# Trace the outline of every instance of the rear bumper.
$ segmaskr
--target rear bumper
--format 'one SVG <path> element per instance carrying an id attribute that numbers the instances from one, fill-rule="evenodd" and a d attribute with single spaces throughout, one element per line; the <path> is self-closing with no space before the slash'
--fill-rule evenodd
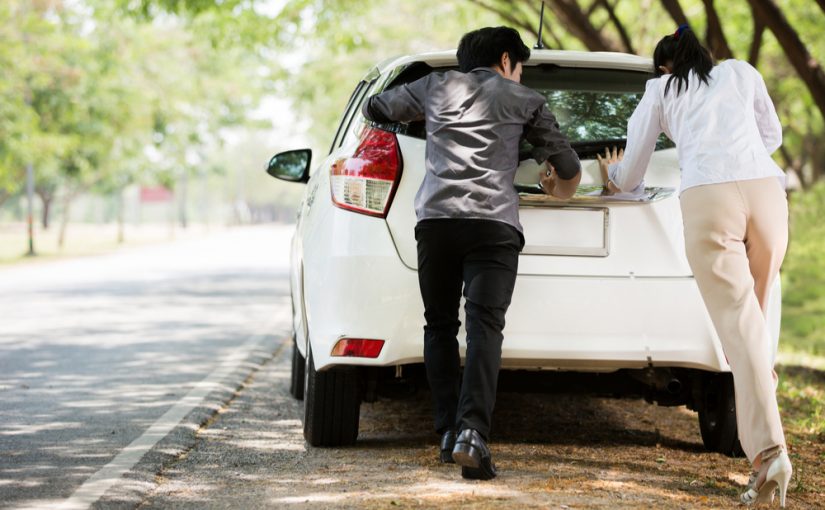
<path id="1" fill-rule="evenodd" d="M 610 371 L 622 368 L 663 367 L 684 367 L 715 371 L 729 370 L 693 278 L 624 278 L 519 276 L 504 331 L 503 368 L 552 369 L 592 371 Z M 320 369 L 333 365 L 356 365 L 383 366 L 423 362 L 423 307 L 418 289 L 417 273 L 402 265 L 396 254 L 388 252 L 382 255 L 328 258 L 325 270 L 315 274 L 306 272 L 310 335 L 316 367 Z M 330 352 L 341 337 L 379 339 L 387 341 L 377 359 L 331 357 Z M 462 327 L 459 338 L 463 356 L 465 334 Z"/>
<path id="2" fill-rule="evenodd" d="M 599 371 L 623 368 L 640 368 L 648 366 L 694 368 L 715 371 L 729 370 L 713 327 L 693 278 L 622 278 L 530 276 L 519 276 L 512 304 L 508 312 L 503 351 L 503 366 L 507 368 L 550 368 Z"/>

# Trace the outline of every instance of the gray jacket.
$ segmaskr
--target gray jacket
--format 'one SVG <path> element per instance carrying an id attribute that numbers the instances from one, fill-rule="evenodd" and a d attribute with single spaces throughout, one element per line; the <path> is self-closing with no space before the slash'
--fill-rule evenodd
<path id="1" fill-rule="evenodd" d="M 518 196 L 514 186 L 520 141 L 523 136 L 534 146 L 533 156 L 539 163 L 549 160 L 561 179 L 572 179 L 580 170 L 580 162 L 566 137 L 561 133 L 555 118 L 547 109 L 542 95 L 520 84 L 504 78 L 489 67 L 479 67 L 468 73 L 453 71 L 433 73 L 414 82 L 396 87 L 369 98 L 362 107 L 365 118 L 378 122 L 408 122 L 424 119 L 427 133 L 425 177 L 415 199 L 416 220 L 447 218 L 481 219 L 502 221 L 522 232 L 518 217 Z"/>

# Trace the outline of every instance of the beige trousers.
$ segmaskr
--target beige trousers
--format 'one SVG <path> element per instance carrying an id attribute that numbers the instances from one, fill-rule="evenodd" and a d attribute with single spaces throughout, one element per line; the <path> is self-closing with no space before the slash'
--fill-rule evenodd
<path id="1" fill-rule="evenodd" d="M 744 451 L 751 463 L 764 450 L 777 446 L 786 446 L 777 403 L 773 377 L 772 349 L 765 317 L 770 289 L 777 275 L 786 251 L 788 239 L 788 210 L 785 192 L 776 177 L 692 187 L 684 191 L 680 198 L 683 217 L 687 258 L 731 368 L 734 380 L 738 433 Z"/>

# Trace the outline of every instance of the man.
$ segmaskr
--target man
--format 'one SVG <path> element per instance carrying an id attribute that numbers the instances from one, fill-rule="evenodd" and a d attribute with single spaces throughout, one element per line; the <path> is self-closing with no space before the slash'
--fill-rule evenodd
<path id="1" fill-rule="evenodd" d="M 434 402 L 436 431 L 441 435 L 441 461 L 461 464 L 464 478 L 491 479 L 497 474 L 487 446 L 501 360 L 502 333 L 517 274 L 518 256 L 525 242 L 518 216 L 518 195 L 514 188 L 520 140 L 523 136 L 535 147 L 533 155 L 538 162 L 548 162 L 540 181 L 545 192 L 564 199 L 573 195 L 581 177 L 579 159 L 545 105 L 545 97 L 520 84 L 522 65 L 531 55 L 517 32 L 509 27 L 480 29 L 463 35 L 457 53 L 460 72 L 435 73 L 369 98 L 362 111 L 368 119 L 378 122 L 407 122 L 424 119 L 427 128 L 426 173 L 415 200 L 419 283 L 425 310 L 424 360 Z M 460 325 L 457 314 L 463 286 L 465 301 L 467 348 L 462 381 L 457 333 Z"/>

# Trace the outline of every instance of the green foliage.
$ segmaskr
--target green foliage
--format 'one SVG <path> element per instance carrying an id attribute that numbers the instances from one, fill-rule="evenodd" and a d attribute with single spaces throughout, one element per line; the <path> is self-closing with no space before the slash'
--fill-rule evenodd
<path id="1" fill-rule="evenodd" d="M 825 355 L 825 224 L 822 220 L 825 215 L 825 181 L 820 183 L 804 193 L 794 195 L 791 199 L 791 239 L 787 256 L 782 269 L 783 281 L 783 319 L 781 343 L 783 348 L 821 355 Z"/>
<path id="2" fill-rule="evenodd" d="M 777 393 L 786 428 L 795 436 L 810 437 L 814 439 L 825 438 L 825 374 L 822 370 L 800 366 L 778 366 L 777 370 L 780 382 Z"/>
<path id="3" fill-rule="evenodd" d="M 469 28 L 500 23 L 499 18 L 465 2 L 382 0 L 355 1 L 351 0 L 292 0 L 287 3 L 277 20 L 277 37 L 283 52 L 293 51 L 299 56 L 285 67 L 289 75 L 281 91 L 293 99 L 298 112 L 313 122 L 309 134 L 317 154 L 326 154 L 347 101 L 358 82 L 373 66 L 388 58 L 413 53 L 454 49 L 460 38 Z"/>
<path id="4" fill-rule="evenodd" d="M 225 9 L 232 10 L 245 3 L 241 0 L 225 0 L 221 1 L 211 0 L 118 0 L 118 6 L 129 12 L 138 13 L 148 18 L 155 14 L 159 10 L 179 14 L 183 14 L 190 13 L 197 14 L 207 11 L 218 9 Z"/>
<path id="5" fill-rule="evenodd" d="M 31 2 L 27 0 L 11 0 L 0 3 L 0 63 L 5 71 L 0 90 L 0 192 L 11 193 L 20 191 L 24 166 L 30 162 L 36 169 L 37 189 L 49 194 L 58 189 L 68 198 L 85 189 L 111 193 L 133 182 L 159 182 L 171 186 L 180 176 L 209 166 L 203 157 L 210 149 L 223 143 L 223 128 L 247 124 L 247 111 L 255 107 L 266 88 L 267 72 L 263 72 L 260 54 L 224 41 L 219 46 L 198 31 L 209 22 L 208 11 L 197 23 L 172 17 L 159 22 L 120 15 L 121 1 L 94 1 L 94 10 L 76 2 Z"/>

